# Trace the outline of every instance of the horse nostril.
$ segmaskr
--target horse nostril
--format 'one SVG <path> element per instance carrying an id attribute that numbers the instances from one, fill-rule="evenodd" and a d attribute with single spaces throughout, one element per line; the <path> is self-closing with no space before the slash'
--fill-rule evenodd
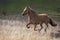
<path id="1" fill-rule="evenodd" d="M 23 14 L 22 14 L 23 16 L 25 15 Z"/>

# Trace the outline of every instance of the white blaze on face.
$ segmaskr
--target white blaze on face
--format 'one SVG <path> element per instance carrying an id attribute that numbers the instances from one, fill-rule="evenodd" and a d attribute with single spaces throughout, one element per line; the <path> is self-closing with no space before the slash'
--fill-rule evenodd
<path id="1" fill-rule="evenodd" d="M 24 12 L 26 11 L 27 7 L 25 7 Z"/>
<path id="2" fill-rule="evenodd" d="M 25 7 L 22 13 L 23 14 L 26 10 L 28 8 Z"/>

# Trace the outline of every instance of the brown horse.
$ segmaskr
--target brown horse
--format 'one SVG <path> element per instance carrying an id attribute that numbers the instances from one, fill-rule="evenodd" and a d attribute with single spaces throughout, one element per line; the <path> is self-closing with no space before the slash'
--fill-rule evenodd
<path id="1" fill-rule="evenodd" d="M 56 26 L 58 25 L 52 21 L 52 19 L 47 15 L 49 14 L 39 14 L 31 9 L 30 7 L 25 7 L 25 8 L 22 13 L 23 17 L 24 15 L 28 15 L 28 24 L 26 26 L 27 28 L 31 28 L 27 26 L 31 24 L 35 25 L 34 26 L 34 30 L 36 31 L 36 28 L 39 23 L 41 27 L 42 28 L 38 30 L 40 31 L 43 27 L 42 24 L 45 23 L 47 27 L 45 28 L 45 32 L 48 26 L 48 23 L 55 27 Z"/>

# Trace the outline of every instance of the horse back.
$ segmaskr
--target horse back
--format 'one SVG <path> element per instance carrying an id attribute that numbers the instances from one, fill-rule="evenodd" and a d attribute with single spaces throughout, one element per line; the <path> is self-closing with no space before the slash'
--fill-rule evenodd
<path id="1" fill-rule="evenodd" d="M 44 22 L 49 21 L 49 17 L 48 14 L 38 14 L 38 17 L 40 21 L 46 21 Z"/>
<path id="2" fill-rule="evenodd" d="M 44 16 L 48 16 L 48 14 L 39 14 L 37 15 Z"/>

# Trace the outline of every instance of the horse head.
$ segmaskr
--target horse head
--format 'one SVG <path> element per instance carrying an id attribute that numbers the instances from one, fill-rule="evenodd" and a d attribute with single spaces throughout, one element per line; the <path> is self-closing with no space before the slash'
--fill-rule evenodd
<path id="1" fill-rule="evenodd" d="M 29 6 L 26 6 L 23 11 L 22 14 L 23 16 L 28 14 L 31 9 Z"/>

